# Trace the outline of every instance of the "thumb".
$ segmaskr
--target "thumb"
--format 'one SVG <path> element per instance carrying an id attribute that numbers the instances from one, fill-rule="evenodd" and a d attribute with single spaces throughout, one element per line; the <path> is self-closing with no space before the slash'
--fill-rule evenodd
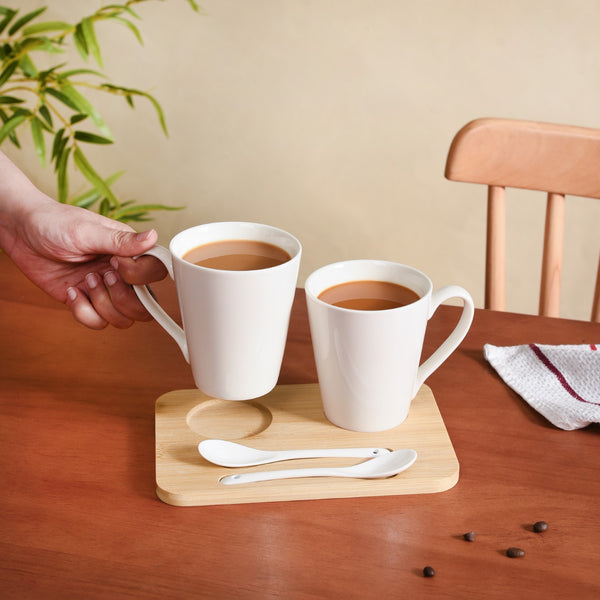
<path id="1" fill-rule="evenodd" d="M 140 233 L 118 230 L 112 230 L 111 235 L 111 246 L 106 253 L 124 257 L 132 257 L 145 252 L 151 248 L 156 244 L 158 236 L 155 230 L 151 229 Z"/>

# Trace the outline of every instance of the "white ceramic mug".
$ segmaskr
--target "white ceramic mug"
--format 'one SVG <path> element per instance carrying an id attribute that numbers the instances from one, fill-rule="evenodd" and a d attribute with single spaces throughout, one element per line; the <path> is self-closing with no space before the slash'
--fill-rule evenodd
<path id="1" fill-rule="evenodd" d="M 457 347 L 468 332 L 474 313 L 473 301 L 468 292 L 459 286 L 452 285 L 444 287 L 434 292 L 431 280 L 424 274 L 413 268 L 393 262 L 370 260 L 357 260 L 331 264 L 311 273 L 305 284 L 311 333 L 324 411 L 329 421 L 338 426 L 349 430 L 368 432 L 387 430 L 397 426 L 405 420 L 412 400 L 425 380 L 442 364 Z M 370 280 L 392 282 L 409 288 L 418 294 L 419 299 L 407 305 L 385 310 L 357 310 L 338 307 L 320 300 L 319 295 L 330 287 L 346 282 Z M 464 304 L 460 320 L 455 328 L 441 345 L 423 364 L 419 365 L 427 322 L 441 303 L 452 297 L 462 298 Z"/>
<path id="2" fill-rule="evenodd" d="M 191 367 L 197 387 L 210 396 L 228 400 L 247 400 L 267 394 L 276 384 L 280 372 L 296 285 L 302 248 L 298 240 L 287 232 L 267 225 L 241 222 L 203 224 L 183 231 L 173 238 L 168 249 L 158 245 L 145 253 L 156 257 L 164 263 L 176 285 L 183 329 L 166 313 L 144 286 L 133 286 L 141 302 L 163 328 L 174 338 Z M 187 252 L 201 245 L 224 240 L 249 240 L 265 242 L 280 247 L 290 255 L 290 260 L 273 267 L 248 271 L 221 270 L 196 265 L 182 258 Z"/>

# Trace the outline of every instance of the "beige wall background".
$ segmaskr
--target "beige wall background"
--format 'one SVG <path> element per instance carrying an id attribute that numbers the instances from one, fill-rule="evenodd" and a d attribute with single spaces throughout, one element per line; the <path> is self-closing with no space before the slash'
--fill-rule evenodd
<path id="1" fill-rule="evenodd" d="M 178 230 L 198 223 L 219 220 L 255 220 L 285 228 L 300 238 L 305 248 L 300 283 L 315 268 L 336 260 L 366 257 L 388 259 L 410 264 L 429 273 L 436 287 L 455 282 L 470 290 L 479 306 L 483 305 L 485 190 L 480 186 L 448 182 L 443 176 L 446 154 L 455 131 L 474 117 L 493 116 L 548 121 L 600 128 L 600 4 L 595 0 L 375 0 L 203 0 L 204 15 L 198 15 L 182 0 L 139 4 L 143 48 L 126 29 L 100 24 L 97 29 L 107 71 L 113 82 L 150 91 L 162 102 L 171 134 L 164 139 L 151 108 L 140 101 L 134 112 L 119 98 L 98 98 L 95 104 L 118 138 L 115 146 L 88 151 L 104 174 L 126 169 L 115 190 L 124 198 L 186 206 L 184 211 L 158 214 L 153 224 L 165 245 Z M 545 199 L 542 195 L 519 192 L 509 196 L 509 311 L 536 312 Z M 567 208 L 567 237 L 562 314 L 572 318 L 588 319 L 600 243 L 600 202 L 570 197 Z M 93 0 L 51 0 L 47 20 L 77 20 L 103 4 Z M 52 173 L 41 168 L 32 153 L 9 153 L 46 192 L 55 194 Z M 45 4 L 40 0 L 18 0 L 22 12 Z"/>

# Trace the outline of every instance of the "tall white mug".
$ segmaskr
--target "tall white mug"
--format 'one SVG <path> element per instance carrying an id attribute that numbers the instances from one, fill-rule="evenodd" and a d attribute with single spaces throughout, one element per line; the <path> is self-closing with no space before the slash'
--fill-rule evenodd
<path id="1" fill-rule="evenodd" d="M 225 400 L 247 400 L 267 394 L 276 385 L 283 357 L 292 305 L 294 297 L 302 248 L 298 240 L 287 232 L 267 225 L 241 222 L 226 222 L 199 225 L 180 232 L 170 242 L 169 249 L 157 245 L 146 253 L 156 257 L 164 263 L 175 282 L 183 327 L 179 326 L 162 308 L 144 286 L 133 286 L 141 302 L 163 328 L 174 338 L 191 367 L 196 386 L 208 395 Z M 276 266 L 253 270 L 225 270 L 199 266 L 182 258 L 191 250 L 203 245 L 228 240 L 247 240 L 263 242 L 279 247 L 288 253 L 291 259 Z"/>
<path id="2" fill-rule="evenodd" d="M 461 287 L 452 285 L 433 291 L 432 281 L 418 270 L 398 263 L 373 260 L 357 260 L 331 264 L 311 273 L 305 284 L 311 333 L 324 411 L 329 421 L 338 426 L 353 431 L 370 432 L 386 430 L 400 425 L 407 417 L 410 405 L 424 381 L 450 356 L 468 332 L 474 315 L 474 306 L 470 294 Z M 336 285 L 356 281 L 382 281 L 398 284 L 416 292 L 418 299 L 404 306 L 382 310 L 360 310 L 335 306 L 318 298 L 324 291 Z M 463 310 L 458 324 L 446 339 L 426 361 L 419 365 L 427 323 L 440 304 L 453 296 L 463 299 Z"/>

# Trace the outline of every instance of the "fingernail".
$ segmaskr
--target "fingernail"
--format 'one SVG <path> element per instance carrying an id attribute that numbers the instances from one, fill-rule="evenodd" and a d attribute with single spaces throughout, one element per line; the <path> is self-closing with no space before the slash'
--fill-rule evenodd
<path id="1" fill-rule="evenodd" d="M 113 269 L 118 270 L 119 262 L 117 256 L 113 256 L 110 260 L 109 262 Z"/>
<path id="2" fill-rule="evenodd" d="M 151 229 L 146 231 L 142 232 L 136 234 L 136 241 L 141 242 L 145 241 L 151 236 L 154 231 L 155 230 Z"/>
<path id="3" fill-rule="evenodd" d="M 87 284 L 90 289 L 92 289 L 96 288 L 99 282 L 98 277 L 96 273 L 88 273 L 85 278 Z"/>
<path id="4" fill-rule="evenodd" d="M 74 287 L 71 287 L 67 288 L 67 296 L 70 301 L 74 301 L 77 297 L 77 292 Z"/>
<path id="5" fill-rule="evenodd" d="M 113 286 L 118 281 L 118 277 L 114 271 L 108 271 L 104 276 L 104 280 L 108 286 Z"/>

